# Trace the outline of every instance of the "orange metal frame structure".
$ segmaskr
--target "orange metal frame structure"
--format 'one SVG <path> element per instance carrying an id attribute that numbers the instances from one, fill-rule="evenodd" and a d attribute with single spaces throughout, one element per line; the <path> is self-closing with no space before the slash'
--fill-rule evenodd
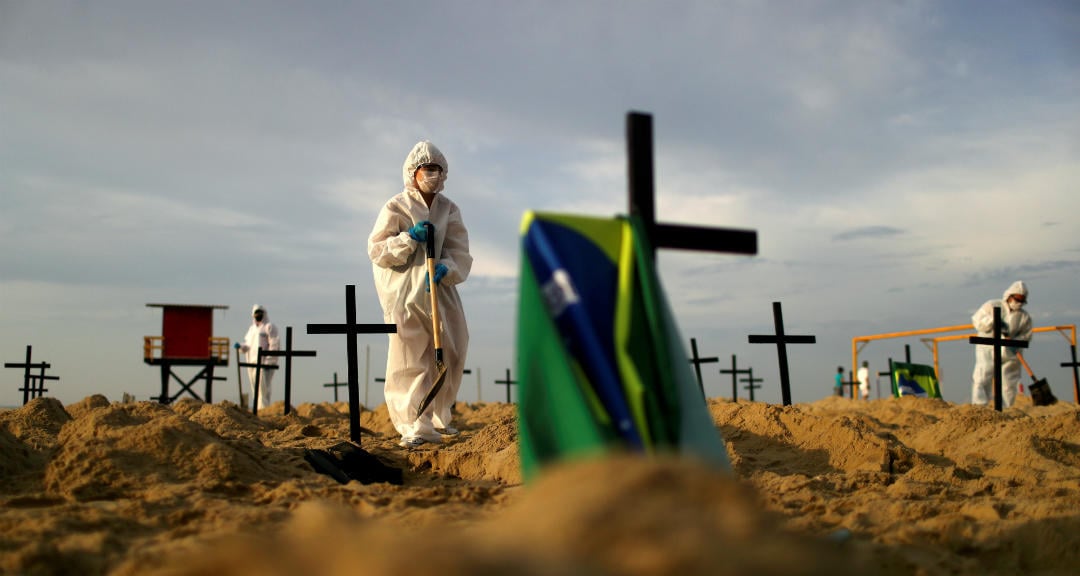
<path id="1" fill-rule="evenodd" d="M 918 330 L 852 337 L 852 367 L 858 367 L 858 354 L 870 341 L 879 340 L 963 331 L 970 333 L 919 339 L 931 348 L 933 354 L 935 373 L 940 374 L 938 348 L 940 342 L 959 340 L 965 340 L 978 334 L 971 332 L 975 328 L 970 324 Z M 1055 332 L 1060 332 L 1074 349 L 1077 344 L 1076 325 L 1065 325 L 1061 326 L 1035 327 L 1032 333 Z M 1080 404 L 1080 385 L 1074 371 L 1074 402 Z"/>

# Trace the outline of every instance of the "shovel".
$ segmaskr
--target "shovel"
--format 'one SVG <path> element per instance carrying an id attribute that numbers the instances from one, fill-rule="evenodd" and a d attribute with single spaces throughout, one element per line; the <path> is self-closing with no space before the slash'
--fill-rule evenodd
<path id="1" fill-rule="evenodd" d="M 1029 386 L 1030 391 L 1033 403 L 1040 406 L 1053 404 L 1057 402 L 1056 396 L 1054 396 L 1046 379 L 1037 379 L 1029 365 L 1024 358 L 1018 351 L 1017 356 L 1033 381 Z"/>
<path id="2" fill-rule="evenodd" d="M 446 364 L 444 363 L 440 329 L 441 323 L 439 312 L 437 292 L 437 283 L 435 279 L 435 232 L 434 225 L 429 222 L 424 225 L 427 233 L 426 250 L 428 278 L 432 313 L 433 333 L 435 352 L 435 372 L 434 383 L 419 405 L 417 412 L 417 419 L 421 416 L 437 395 L 444 383 L 447 369 Z"/>

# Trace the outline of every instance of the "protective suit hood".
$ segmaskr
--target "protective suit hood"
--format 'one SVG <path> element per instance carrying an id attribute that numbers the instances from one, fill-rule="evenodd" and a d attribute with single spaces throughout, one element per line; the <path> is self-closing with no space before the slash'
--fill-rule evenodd
<path id="1" fill-rule="evenodd" d="M 263 312 L 263 316 L 262 323 L 269 323 L 269 316 L 266 308 L 259 304 L 255 304 L 252 309 L 251 315 L 254 316 L 254 313 L 261 310 Z M 254 317 L 251 322 L 255 323 Z"/>
<path id="2" fill-rule="evenodd" d="M 1028 295 L 1028 290 L 1024 282 L 1018 280 L 1011 284 L 1007 290 L 1004 293 L 1002 300 L 1007 301 L 1010 295 L 1016 294 L 1022 296 L 1026 299 Z"/>
<path id="3" fill-rule="evenodd" d="M 448 174 L 448 163 L 442 152 L 430 141 L 422 140 L 413 147 L 403 164 L 402 173 L 404 185 L 407 190 L 419 191 L 416 185 L 414 175 L 419 167 L 426 164 L 438 164 L 442 169 L 440 180 L 434 193 L 441 192 Z"/>

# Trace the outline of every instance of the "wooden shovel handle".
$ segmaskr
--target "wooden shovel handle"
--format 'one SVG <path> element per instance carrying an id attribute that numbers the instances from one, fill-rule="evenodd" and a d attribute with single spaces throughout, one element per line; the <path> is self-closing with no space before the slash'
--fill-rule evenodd
<path id="1" fill-rule="evenodd" d="M 440 331 L 441 321 L 439 311 L 437 292 L 437 284 L 435 280 L 435 262 L 434 258 L 427 258 L 428 277 L 428 281 L 430 288 L 430 298 L 432 313 L 434 344 L 436 350 L 442 349 Z M 429 241 L 434 240 L 429 236 Z"/>
<path id="2" fill-rule="evenodd" d="M 1020 352 L 1017 352 L 1017 356 L 1031 378 L 1035 380 L 1036 378 L 1032 370 Z"/>

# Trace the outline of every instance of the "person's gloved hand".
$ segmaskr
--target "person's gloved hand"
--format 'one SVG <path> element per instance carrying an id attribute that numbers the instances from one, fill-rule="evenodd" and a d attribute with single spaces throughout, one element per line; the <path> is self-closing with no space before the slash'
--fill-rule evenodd
<path id="1" fill-rule="evenodd" d="M 1011 355 L 1016 355 L 1018 351 L 1018 348 L 1012 347 L 1008 347 L 1007 349 L 1008 353 L 1013 354 Z"/>
<path id="2" fill-rule="evenodd" d="M 415 225 L 407 231 L 413 239 L 419 242 L 426 242 L 427 238 L 427 230 L 424 226 L 430 222 L 424 220 L 415 224 Z"/>
<path id="3" fill-rule="evenodd" d="M 233 347 L 238 350 L 242 347 L 241 346 L 240 342 L 235 342 Z"/>
<path id="4" fill-rule="evenodd" d="M 449 269 L 445 265 L 441 263 L 437 263 L 435 266 L 435 275 L 434 279 L 436 284 L 440 283 L 441 279 L 445 276 Z M 425 283 L 426 291 L 430 293 L 430 280 L 427 273 L 425 275 Z"/>

